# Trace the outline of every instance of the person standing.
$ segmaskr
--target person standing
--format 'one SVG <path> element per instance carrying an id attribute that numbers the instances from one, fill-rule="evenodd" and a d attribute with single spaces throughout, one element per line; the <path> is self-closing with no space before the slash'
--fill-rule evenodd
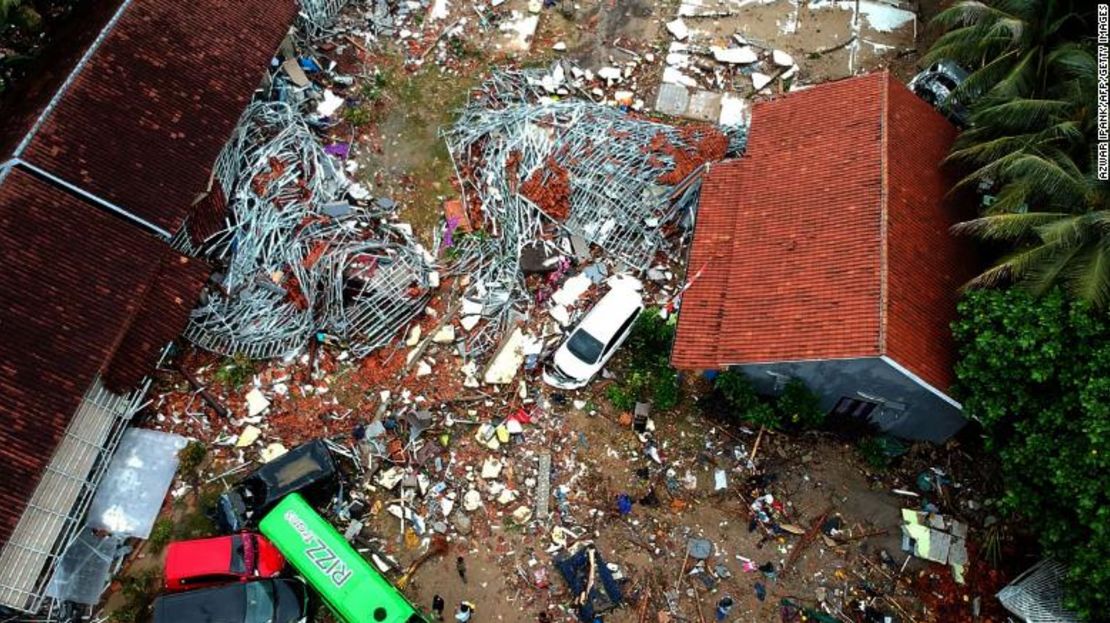
<path id="1" fill-rule="evenodd" d="M 455 615 L 455 620 L 459 623 L 466 623 L 471 621 L 475 609 L 472 603 L 465 601 L 461 602 L 458 610 Z"/>
<path id="2" fill-rule="evenodd" d="M 435 594 L 432 603 L 432 609 L 438 621 L 444 621 L 443 614 L 445 606 L 445 601 L 439 594 Z"/>
<path id="3" fill-rule="evenodd" d="M 463 556 L 457 556 L 456 567 L 459 576 L 464 584 L 467 583 L 467 579 L 466 574 L 467 571 L 465 562 Z"/>
<path id="4" fill-rule="evenodd" d="M 734 603 L 732 598 L 726 595 L 722 599 L 718 601 L 716 611 L 716 621 L 720 622 L 725 620 L 732 608 Z"/>

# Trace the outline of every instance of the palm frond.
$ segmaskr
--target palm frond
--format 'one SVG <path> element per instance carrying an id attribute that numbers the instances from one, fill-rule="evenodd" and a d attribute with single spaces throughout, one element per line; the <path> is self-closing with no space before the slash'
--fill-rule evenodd
<path id="1" fill-rule="evenodd" d="M 1079 298 L 1090 302 L 1100 307 L 1105 306 L 1110 300 L 1110 251 L 1105 244 L 1089 244 L 1068 268 L 1065 276 L 1069 290 Z"/>
<path id="2" fill-rule="evenodd" d="M 1075 198 L 1085 197 L 1088 189 L 1080 172 L 1076 170 L 1069 157 L 1054 159 L 1034 154 L 1024 153 L 1008 160 L 999 167 L 1002 179 L 1023 179 L 1032 186 L 1037 187 L 1042 194 L 1049 195 L 1065 193 Z"/>
<path id="3" fill-rule="evenodd" d="M 1034 201 L 1034 189 L 1022 180 L 1015 180 L 1004 185 L 998 193 L 994 202 L 987 210 L 987 215 L 998 214 L 1006 214 L 1025 213 L 1029 211 L 1030 203 Z"/>
<path id="4" fill-rule="evenodd" d="M 1061 219 L 1066 219 L 1072 216 L 1066 213 L 1040 212 L 992 214 L 956 224 L 950 230 L 956 235 L 971 235 L 984 240 L 1028 240 L 1039 239 L 1037 232 L 1038 228 Z"/>
<path id="5" fill-rule="evenodd" d="M 1089 48 L 1077 43 L 1057 45 L 1047 56 L 1046 63 L 1052 70 L 1057 71 L 1066 76 L 1093 80 L 1097 75 L 1097 61 Z"/>
<path id="6" fill-rule="evenodd" d="M 948 99 L 967 105 L 991 90 L 1002 79 L 1009 74 L 1015 61 L 1018 57 L 1018 50 L 1008 50 L 1000 53 L 990 61 L 968 75 L 954 90 L 950 95 Z"/>
<path id="7" fill-rule="evenodd" d="M 1015 98 L 979 108 L 971 115 L 971 121 L 977 127 L 990 127 L 1007 134 L 1033 132 L 1038 131 L 1049 123 L 1065 117 L 1073 110 L 1074 103 L 1066 100 L 1046 99 Z"/>
<path id="8" fill-rule="evenodd" d="M 1014 17 L 1009 14 L 985 3 L 974 0 L 964 0 L 940 12 L 930 20 L 930 25 L 937 26 L 947 31 L 959 27 Z"/>
<path id="9" fill-rule="evenodd" d="M 1073 262 L 1083 249 L 1081 245 L 1069 246 L 1053 244 L 1043 244 L 1024 254 L 1019 254 L 1008 259 L 1013 276 L 1022 281 L 1022 285 L 1038 296 L 1046 292 L 1059 283 L 1062 277 L 1072 271 Z"/>
<path id="10" fill-rule="evenodd" d="M 946 157 L 946 162 L 981 165 L 994 161 L 1004 156 L 1026 149 L 1030 144 L 1034 137 L 1030 135 L 1022 136 L 1004 136 L 956 148 Z"/>
<path id="11" fill-rule="evenodd" d="M 1054 221 L 1042 224 L 1036 227 L 1037 234 L 1043 243 L 1057 245 L 1064 247 L 1081 246 L 1090 241 L 1093 233 L 1090 226 L 1090 222 L 1084 219 L 1083 215 L 1074 215 Z"/>
<path id="12" fill-rule="evenodd" d="M 998 261 L 995 265 L 969 281 L 964 287 L 993 287 L 1021 280 L 1025 278 L 1029 269 L 1041 263 L 1053 261 L 1059 251 L 1043 244 L 1030 247 L 1024 248 Z"/>
<path id="13" fill-rule="evenodd" d="M 1038 81 L 1036 58 L 1040 51 L 1035 48 L 1027 51 L 1016 61 L 1006 74 L 1000 79 L 986 92 L 986 96 L 992 98 L 996 101 L 1003 101 L 1007 99 L 1021 97 L 1029 97 L 1035 94 L 1034 89 Z"/>

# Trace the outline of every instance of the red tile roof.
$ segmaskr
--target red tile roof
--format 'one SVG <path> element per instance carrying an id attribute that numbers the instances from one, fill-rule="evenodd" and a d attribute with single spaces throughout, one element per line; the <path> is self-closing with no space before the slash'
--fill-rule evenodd
<path id="1" fill-rule="evenodd" d="M 123 338 L 102 375 L 104 386 L 113 392 L 124 393 L 133 390 L 151 371 L 157 363 L 165 346 L 184 330 L 199 293 L 212 270 L 205 262 L 183 256 L 168 248 L 164 251 L 159 268 L 140 304 L 138 313 L 133 317 Z"/>
<path id="2" fill-rule="evenodd" d="M 0 330 L 5 338 L 0 343 L 0 455 L 5 485 L 0 488 L 0 543 L 6 542 L 83 395 L 97 374 L 106 369 L 119 350 L 121 370 L 131 370 L 140 359 L 149 367 L 153 362 L 131 343 L 137 341 L 163 346 L 182 330 L 183 318 L 165 310 L 193 306 L 203 265 L 193 260 L 185 260 L 191 278 L 173 286 L 174 300 L 161 302 L 166 284 L 151 288 L 164 260 L 176 271 L 185 268 L 166 243 L 145 234 L 123 221 L 17 169 L 11 171 L 0 187 L 0 299 Z"/>
<path id="3" fill-rule="evenodd" d="M 209 181 L 212 167 L 297 13 L 295 0 L 240 1 L 204 0 L 101 0 L 78 20 L 82 28 L 59 41 L 18 93 L 11 93 L 1 109 L 6 122 L 0 133 L 0 163 L 13 155 L 174 234 Z M 133 223 L 27 173 L 21 164 L 0 181 L 0 301 L 0 328 L 6 338 L 0 342 L 0 465 L 7 484 L 0 489 L 0 545 L 5 544 L 87 388 L 99 374 L 109 389 L 129 391 L 149 372 L 164 346 L 181 331 L 209 270 L 202 262 L 186 259 Z M 29 132 L 34 133 L 23 151 L 17 149 Z M 84 66 L 79 63 L 86 50 L 93 50 Z M 211 227 L 210 209 L 200 221 Z"/>
<path id="4" fill-rule="evenodd" d="M 938 167 L 956 132 L 945 119 L 884 72 L 822 85 L 754 106 L 747 150 L 743 158 L 713 166 L 703 184 L 694 239 L 688 263 L 691 285 L 683 297 L 672 363 L 682 369 L 718 369 L 733 364 L 888 356 L 943 391 L 951 385 L 952 344 L 947 325 L 954 316 L 955 292 L 975 268 L 958 241 L 949 236 L 946 228 L 957 220 L 944 196 L 951 183 Z"/>
<path id="5" fill-rule="evenodd" d="M 14 87 L 7 90 L 0 102 L 0 153 L 4 159 L 13 153 L 84 53 L 116 12 L 124 0 L 98 0 L 94 2 L 78 2 L 56 31 L 49 34 L 49 42 L 43 51 L 30 65 Z"/>
<path id="6" fill-rule="evenodd" d="M 53 110 L 22 155 L 24 159 L 123 208 L 172 233 L 178 229 L 198 193 L 205 189 L 212 167 L 297 13 L 295 0 L 246 1 L 202 0 L 133 0 Z"/>

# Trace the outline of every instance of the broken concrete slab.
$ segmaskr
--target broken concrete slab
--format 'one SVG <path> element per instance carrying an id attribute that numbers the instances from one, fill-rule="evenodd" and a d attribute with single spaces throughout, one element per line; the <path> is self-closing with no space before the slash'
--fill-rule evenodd
<path id="1" fill-rule="evenodd" d="M 681 18 L 678 18 L 665 24 L 667 29 L 676 40 L 683 41 L 689 37 L 689 30 L 685 23 Z"/>
<path id="2" fill-rule="evenodd" d="M 749 121 L 749 116 L 750 106 L 748 100 L 734 93 L 724 93 L 720 103 L 720 112 L 717 122 L 721 125 L 747 125 Z"/>
<path id="3" fill-rule="evenodd" d="M 703 121 L 715 122 L 720 117 L 722 93 L 704 90 L 698 90 L 693 93 L 690 99 L 689 105 L 684 116 L 693 119 Z"/>
<path id="4" fill-rule="evenodd" d="M 258 388 L 253 388 L 245 397 L 247 402 L 248 410 L 248 417 L 254 417 L 259 415 L 266 411 L 270 406 L 270 402 Z"/>
<path id="5" fill-rule="evenodd" d="M 711 50 L 716 61 L 731 64 L 749 64 L 758 61 L 758 55 L 753 48 L 749 46 L 745 46 L 737 48 L 725 48 L 713 46 Z"/>
<path id="6" fill-rule="evenodd" d="M 685 113 L 690 101 L 689 89 L 681 84 L 664 83 L 660 85 L 654 109 L 663 114 L 675 116 L 681 116 Z"/>

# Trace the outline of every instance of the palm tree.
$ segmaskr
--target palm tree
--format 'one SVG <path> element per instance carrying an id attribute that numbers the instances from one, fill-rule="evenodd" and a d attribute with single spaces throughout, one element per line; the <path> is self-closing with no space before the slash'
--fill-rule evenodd
<path id="1" fill-rule="evenodd" d="M 1083 15 L 1073 12 L 1072 2 L 1047 0 L 997 0 L 988 4 L 966 0 L 942 12 L 934 20 L 949 29 L 934 45 L 924 59 L 926 63 L 953 58 L 973 71 L 952 96 L 972 108 L 969 127 L 958 138 L 947 160 L 971 171 L 955 186 L 995 189 L 994 200 L 981 217 L 956 225 L 954 231 L 1008 244 L 1015 249 L 968 285 L 985 286 L 1019 283 L 1038 293 L 1060 283 L 1079 298 L 1104 306 L 1110 302 L 1110 192 L 1093 174 L 1096 67 L 1090 46 L 1066 40 L 1075 36 L 1071 26 L 1084 23 Z"/>
<path id="2" fill-rule="evenodd" d="M 922 64 L 929 65 L 944 59 L 953 60 L 972 72 L 951 96 L 956 102 L 968 105 L 987 97 L 1005 99 L 1017 96 L 1031 97 L 1044 93 L 1049 83 L 1048 61 L 1056 48 L 1093 31 L 1086 29 L 1088 12 L 1093 16 L 1093 4 L 1081 11 L 1075 10 L 1075 0 L 963 0 L 938 14 L 931 22 L 945 31 L 923 57 Z"/>
<path id="3" fill-rule="evenodd" d="M 1103 307 L 1110 303 L 1110 194 L 1106 185 L 1094 176 L 1095 60 L 1088 50 L 1074 44 L 1061 46 L 1048 57 L 1045 67 L 1055 75 L 1043 97 L 1036 99 L 1016 96 L 1005 99 L 989 97 L 974 107 L 969 129 L 960 135 L 948 159 L 974 168 L 956 187 L 988 183 L 998 188 L 997 198 L 982 217 L 955 226 L 955 232 L 972 234 L 982 239 L 1007 241 L 1017 249 L 972 281 L 971 285 L 994 285 L 1017 281 L 1038 294 L 1060 283 L 1077 297 Z"/>

